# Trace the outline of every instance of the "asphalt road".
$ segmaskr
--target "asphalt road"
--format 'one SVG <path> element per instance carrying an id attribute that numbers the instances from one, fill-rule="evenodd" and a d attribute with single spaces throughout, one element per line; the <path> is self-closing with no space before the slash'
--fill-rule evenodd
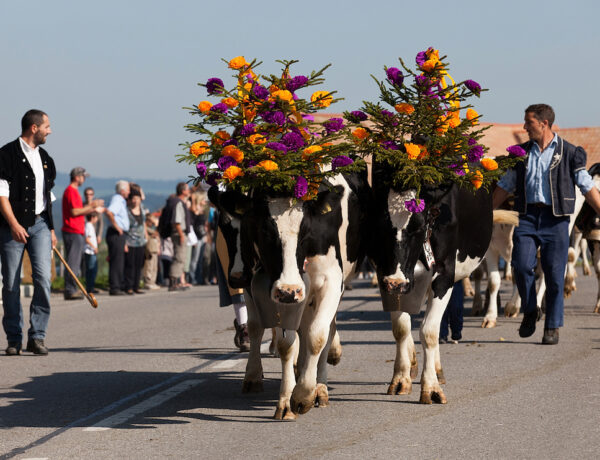
<path id="1" fill-rule="evenodd" d="M 375 290 L 357 282 L 341 304 L 337 319 L 343 347 L 342 363 L 330 370 L 330 407 L 313 409 L 293 422 L 273 421 L 280 374 L 279 360 L 267 354 L 267 336 L 264 343 L 265 391 L 259 394 L 240 394 L 246 355 L 234 352 L 232 308 L 218 308 L 216 287 L 197 287 L 183 293 L 169 293 L 165 290 L 129 297 L 98 296 L 100 306 L 96 311 L 83 301 L 67 302 L 55 296 L 47 341 L 52 353 L 48 356 L 0 357 L 0 458 L 94 459 L 203 458 L 445 458 L 452 459 L 511 458 L 597 458 L 600 446 L 600 316 L 592 313 L 596 295 L 596 278 L 578 277 L 578 291 L 567 301 L 566 323 L 557 346 L 541 346 L 542 324 L 531 339 L 519 339 L 517 331 L 521 319 L 500 319 L 496 329 L 480 329 L 481 318 L 466 317 L 462 343 L 441 345 L 442 364 L 448 382 L 444 387 L 448 405 L 419 405 L 419 377 L 413 383 L 413 394 L 406 396 L 385 395 L 392 373 L 395 348 L 388 315 L 383 312 Z M 413 320 L 413 335 L 417 340 L 420 317 Z M 507 301 L 510 285 L 503 284 L 503 302 Z M 467 314 L 470 310 L 471 298 L 466 301 Z M 418 343 L 418 358 L 423 357 Z"/>

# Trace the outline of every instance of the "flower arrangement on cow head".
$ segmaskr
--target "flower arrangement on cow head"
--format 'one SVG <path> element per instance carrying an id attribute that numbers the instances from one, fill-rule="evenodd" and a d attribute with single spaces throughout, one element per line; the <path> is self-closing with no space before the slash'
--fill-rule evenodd
<path id="1" fill-rule="evenodd" d="M 395 67 L 385 67 L 386 78 L 383 82 L 374 77 L 380 89 L 380 103 L 364 102 L 361 110 L 345 112 L 345 118 L 353 124 L 352 136 L 358 153 L 363 156 L 372 155 L 374 162 L 389 170 L 387 185 L 404 190 L 415 189 L 418 197 L 422 186 L 435 186 L 453 183 L 476 190 L 483 186 L 488 187 L 520 159 L 514 154 L 493 158 L 486 158 L 487 149 L 480 141 L 486 128 L 481 128 L 479 122 L 481 117 L 467 101 L 485 90 L 474 80 L 466 80 L 456 83 L 448 73 L 448 64 L 438 51 L 430 47 L 416 55 L 416 71 L 410 70 L 400 58 L 402 70 Z M 420 212 L 425 208 L 422 200 L 417 199 L 407 205 L 407 211 Z"/>
<path id="2" fill-rule="evenodd" d="M 193 177 L 195 183 L 204 180 L 211 185 L 221 184 L 230 189 L 245 193 L 251 190 L 285 194 L 304 200 L 314 199 L 325 178 L 343 172 L 349 172 L 364 167 L 364 161 L 347 156 L 354 148 L 344 140 L 349 138 L 349 133 L 343 118 L 333 118 L 321 123 L 315 122 L 312 114 L 336 102 L 335 91 L 308 90 L 324 82 L 323 74 L 328 66 L 307 76 L 301 75 L 291 76 L 290 67 L 298 61 L 277 61 L 283 66 L 281 76 L 256 74 L 255 69 L 261 64 L 255 60 L 248 63 L 242 55 L 229 61 L 228 66 L 234 73 L 235 85 L 229 90 L 220 78 L 211 78 L 203 85 L 209 96 L 219 99 L 215 103 L 205 100 L 189 111 L 201 119 L 196 123 L 187 125 L 186 129 L 199 137 L 196 142 L 183 144 L 188 153 L 178 156 L 178 161 L 185 161 L 196 166 L 197 176 Z M 302 97 L 301 92 L 306 92 L 307 98 Z"/>

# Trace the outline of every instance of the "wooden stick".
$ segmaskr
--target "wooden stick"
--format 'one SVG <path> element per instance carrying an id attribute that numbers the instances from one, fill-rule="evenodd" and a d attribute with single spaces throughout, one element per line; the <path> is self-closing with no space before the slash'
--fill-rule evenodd
<path id="1" fill-rule="evenodd" d="M 79 288 L 90 303 L 92 307 L 96 308 L 98 307 L 98 303 L 96 299 L 93 294 L 87 292 L 84 287 L 74 273 L 56 247 L 52 248 L 70 274 L 74 279 Z"/>

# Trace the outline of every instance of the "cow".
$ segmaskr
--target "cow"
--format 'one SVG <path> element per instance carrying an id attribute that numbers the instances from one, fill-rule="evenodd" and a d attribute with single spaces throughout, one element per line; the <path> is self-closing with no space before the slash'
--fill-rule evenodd
<path id="1" fill-rule="evenodd" d="M 387 169 L 376 164 L 373 169 L 374 206 L 371 219 L 374 243 L 369 248 L 370 257 L 375 263 L 384 310 L 391 311 L 392 330 L 397 344 L 393 376 L 387 394 L 409 394 L 412 390 L 411 370 L 415 374 L 416 366 L 410 316 L 419 312 L 426 295 L 428 299 L 424 318 L 420 328 L 420 338 L 424 351 L 420 402 L 427 404 L 434 402 L 445 404 L 447 400 L 439 384 L 445 382 L 441 365 L 438 342 L 441 319 L 450 297 L 454 283 L 468 276 L 481 262 L 489 245 L 492 233 L 492 201 L 490 192 L 480 188 L 476 193 L 453 183 L 432 187 L 422 186 L 418 197 L 426 202 L 424 210 L 418 213 L 409 211 L 405 203 L 416 198 L 416 190 L 390 187 Z"/>
<path id="2" fill-rule="evenodd" d="M 327 374 L 326 362 L 339 362 L 341 350 L 334 319 L 346 282 L 353 277 L 366 252 L 366 220 L 370 192 L 365 172 L 346 175 L 339 174 L 329 178 L 321 184 L 315 200 L 299 201 L 286 194 L 254 190 L 249 197 L 234 193 L 219 201 L 229 213 L 238 215 L 240 225 L 238 234 L 241 259 L 235 256 L 230 266 L 230 284 L 246 286 L 252 306 L 265 326 L 266 318 L 288 316 L 288 324 L 299 317 L 298 334 L 293 326 L 278 323 L 276 345 L 282 364 L 282 376 L 279 399 L 275 413 L 275 419 L 294 419 L 298 413 L 305 413 L 316 404 L 322 407 L 328 405 Z M 249 375 L 250 356 L 244 381 L 257 381 L 259 368 L 254 364 Z M 297 367 L 298 381 L 294 373 L 294 355 L 298 356 Z M 251 350 L 256 348 L 250 328 Z"/>

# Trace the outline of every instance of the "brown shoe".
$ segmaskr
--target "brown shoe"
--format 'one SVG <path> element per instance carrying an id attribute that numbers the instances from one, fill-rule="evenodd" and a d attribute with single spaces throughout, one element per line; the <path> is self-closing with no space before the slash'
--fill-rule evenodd
<path id="1" fill-rule="evenodd" d="M 234 327 L 236 331 L 234 338 L 234 342 L 235 346 L 239 348 L 241 352 L 245 352 L 249 351 L 250 347 L 249 335 L 248 334 L 247 324 L 238 325 L 237 319 L 234 319 Z"/>
<path id="2" fill-rule="evenodd" d="M 546 344 L 551 345 L 557 344 L 559 340 L 559 329 L 557 328 L 547 328 L 549 329 L 544 329 L 544 334 L 542 340 L 542 344 Z"/>
<path id="3" fill-rule="evenodd" d="M 19 342 L 9 342 L 7 347 L 5 351 L 7 356 L 11 356 L 20 355 L 21 353 L 22 344 Z"/>
<path id="4" fill-rule="evenodd" d="M 49 351 L 47 347 L 45 346 L 44 341 L 43 339 L 29 339 L 27 343 L 26 351 L 31 352 L 38 355 L 48 355 Z"/>

